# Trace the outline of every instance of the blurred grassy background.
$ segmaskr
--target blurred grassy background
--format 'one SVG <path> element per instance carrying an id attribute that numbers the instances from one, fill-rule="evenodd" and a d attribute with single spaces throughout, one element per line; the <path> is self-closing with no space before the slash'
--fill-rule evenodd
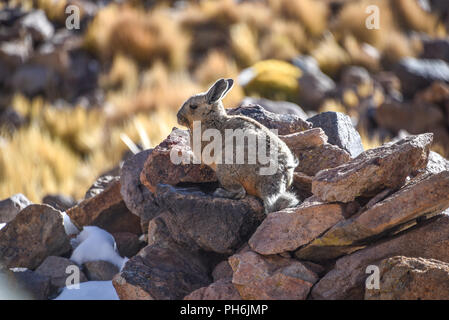
<path id="1" fill-rule="evenodd" d="M 425 32 L 431 36 L 445 36 L 445 29 L 437 23 L 437 17 L 422 10 L 414 0 L 392 0 L 348 1 L 338 13 L 334 14 L 328 0 L 207 1 L 134 1 L 118 4 L 112 1 L 98 12 L 81 31 L 82 47 L 97 59 L 100 65 L 98 86 L 104 94 L 104 101 L 98 106 L 69 105 L 63 108 L 52 106 L 53 102 L 39 96 L 30 98 L 16 92 L 10 105 L 29 121 L 14 133 L 2 132 L 0 139 L 0 200 L 20 191 L 33 201 L 39 202 L 48 193 L 62 193 L 80 199 L 99 174 L 117 166 L 128 148 L 119 137 L 125 132 L 135 143 L 140 144 L 139 128 L 144 127 L 152 146 L 158 144 L 176 124 L 175 113 L 185 99 L 193 94 L 204 90 L 216 79 L 222 77 L 236 78 L 243 69 L 253 66 L 258 70 L 273 69 L 277 72 L 259 72 L 260 76 L 244 89 L 238 83 L 224 102 L 227 107 L 234 107 L 247 95 L 258 96 L 295 101 L 295 92 L 300 89 L 296 80 L 301 70 L 280 65 L 270 66 L 266 60 L 273 59 L 287 61 L 301 54 L 308 54 L 316 58 L 322 71 L 331 76 L 337 75 L 346 65 L 361 65 L 374 73 L 406 56 L 416 56 L 420 50 L 420 44 L 409 31 Z M 44 10 L 48 19 L 56 24 L 63 24 L 66 18 L 65 9 L 68 4 L 78 4 L 83 8 L 82 1 L 56 0 L 23 1 L 3 2 L 2 7 L 20 7 L 26 10 L 37 8 Z M 372 3 L 381 8 L 381 30 L 365 29 L 366 7 Z M 334 101 L 326 101 L 320 110 L 351 111 Z M 379 59 L 374 58 L 361 49 L 365 43 L 375 47 L 381 55 Z M 364 142 L 367 147 L 375 146 L 379 142 L 369 140 L 364 135 Z M 354 97 L 347 95 L 348 105 Z"/>

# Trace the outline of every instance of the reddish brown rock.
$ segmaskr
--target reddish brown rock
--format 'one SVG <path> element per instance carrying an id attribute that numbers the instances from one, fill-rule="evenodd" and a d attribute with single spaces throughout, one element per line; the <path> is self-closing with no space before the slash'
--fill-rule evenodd
<path id="1" fill-rule="evenodd" d="M 315 197 L 308 199 L 298 207 L 285 209 L 279 212 L 270 213 L 249 240 L 250 247 L 255 251 L 261 254 L 267 255 L 281 253 L 287 251 L 293 251 L 310 242 L 340 221 L 344 219 L 344 205 L 336 203 L 324 203 Z"/>
<path id="2" fill-rule="evenodd" d="M 312 128 L 312 124 L 300 118 L 299 116 L 291 114 L 278 114 L 270 112 L 265 109 L 259 105 L 246 105 L 231 109 L 226 109 L 228 115 L 239 115 L 248 117 L 253 119 L 260 123 L 269 129 L 277 130 L 278 135 L 286 135 L 301 131 L 307 130 Z"/>
<path id="3" fill-rule="evenodd" d="M 65 254 L 71 250 L 69 239 L 64 229 L 62 216 L 60 212 L 47 205 L 37 205 L 31 204 L 18 213 L 16 217 L 0 230 L 0 261 L 9 268 L 18 267 L 34 269 L 40 265 L 48 256 Z"/>
<path id="4" fill-rule="evenodd" d="M 206 287 L 201 288 L 194 291 L 185 297 L 184 300 L 242 300 L 239 293 L 235 287 L 232 283 L 231 279 L 222 279 L 217 281 Z"/>
<path id="5" fill-rule="evenodd" d="M 317 275 L 300 262 L 295 260 L 278 256 L 263 256 L 251 251 L 235 254 L 229 258 L 229 262 L 234 272 L 232 282 L 244 300 L 302 300 L 306 299 L 311 288 L 318 279 Z"/>
<path id="6" fill-rule="evenodd" d="M 279 136 L 287 145 L 298 160 L 298 165 L 295 170 L 309 176 L 313 176 L 322 169 L 333 168 L 349 161 L 351 158 L 350 154 L 346 151 L 335 145 L 327 143 L 327 136 L 321 128 L 315 128 L 301 132 L 297 132 L 289 135 Z"/>
<path id="7" fill-rule="evenodd" d="M 307 199 L 308 198 L 312 196 L 312 183 L 313 177 L 311 177 L 300 172 L 294 172 L 293 177 L 293 182 L 292 184 L 296 192 L 301 200 Z"/>
<path id="8" fill-rule="evenodd" d="M 412 134 L 417 134 L 430 131 L 437 126 L 444 124 L 445 120 L 444 115 L 440 108 L 435 104 L 423 102 L 405 103 L 393 101 L 384 103 L 376 109 L 375 119 L 379 126 L 394 132 L 398 132 L 402 129 Z"/>
<path id="9" fill-rule="evenodd" d="M 334 269 L 327 273 L 314 287 L 311 294 L 314 299 L 364 299 L 365 281 L 368 276 L 365 269 L 370 265 L 379 265 L 381 260 L 398 255 L 412 257 L 420 257 L 428 259 L 436 259 L 448 263 L 449 261 L 449 216 L 445 215 L 440 215 L 419 225 L 413 229 L 378 243 L 339 259 L 336 263 Z"/>
<path id="10" fill-rule="evenodd" d="M 118 295 L 121 300 L 153 300 L 181 299 L 195 290 L 209 285 L 211 280 L 208 274 L 209 269 L 200 255 L 192 253 L 175 243 L 171 240 L 167 229 L 162 220 L 155 217 L 155 223 L 150 223 L 149 232 L 149 245 L 143 249 L 126 263 L 121 272 L 114 277 L 113 281 L 113 285 L 116 290 Z"/>
<path id="11" fill-rule="evenodd" d="M 216 282 L 217 281 L 223 279 L 227 279 L 232 278 L 233 273 L 232 269 L 227 260 L 220 262 L 214 269 L 212 273 L 213 280 Z"/>
<path id="12" fill-rule="evenodd" d="M 130 258 L 138 253 L 138 252 L 142 247 L 142 243 L 139 239 L 138 236 L 132 233 L 126 232 L 121 232 L 117 233 L 114 233 L 113 236 L 114 237 L 118 252 L 122 257 L 126 257 Z"/>
<path id="13" fill-rule="evenodd" d="M 0 201 L 0 223 L 6 223 L 14 219 L 17 214 L 23 209 L 32 203 L 22 194 L 16 194 L 8 198 Z"/>
<path id="14" fill-rule="evenodd" d="M 298 149 L 306 149 L 311 148 L 318 147 L 326 143 L 328 139 L 324 131 L 320 128 L 315 128 L 307 130 L 301 132 L 297 132 L 287 135 L 282 135 L 278 137 L 283 140 L 292 151 Z"/>
<path id="15" fill-rule="evenodd" d="M 83 264 L 84 270 L 88 279 L 91 281 L 107 281 L 112 280 L 115 275 L 119 273 L 118 267 L 111 263 L 106 261 L 90 261 Z"/>
<path id="16" fill-rule="evenodd" d="M 129 211 L 124 202 L 120 193 L 120 182 L 119 177 L 112 177 L 102 191 L 97 190 L 91 197 L 84 200 L 77 205 L 67 210 L 67 213 L 75 225 L 80 229 L 84 226 L 97 226 L 111 233 L 122 232 L 130 232 L 138 235 L 141 234 L 140 219 Z"/>
<path id="17" fill-rule="evenodd" d="M 380 274 L 379 289 L 365 289 L 365 300 L 449 300 L 449 264 L 438 260 L 397 256 L 382 261 L 379 266 Z"/>
<path id="18" fill-rule="evenodd" d="M 370 239 L 378 237 L 388 231 L 394 231 L 396 227 L 407 226 L 406 224 L 423 215 L 430 215 L 441 212 L 445 209 L 449 207 L 449 171 L 444 171 L 438 174 L 427 174 L 419 177 L 412 181 L 395 193 L 364 211 L 346 220 L 340 222 L 334 226 L 320 237 L 312 242 L 307 246 L 296 253 L 297 257 L 302 259 L 319 260 L 331 259 L 337 257 L 336 254 L 341 255 L 341 250 L 333 251 L 334 247 L 340 248 L 346 246 L 365 244 Z"/>
<path id="19" fill-rule="evenodd" d="M 292 150 L 294 154 L 298 160 L 298 165 L 295 169 L 296 172 L 300 172 L 313 177 L 320 171 L 325 169 L 334 168 L 346 163 L 351 160 L 350 154 L 346 151 L 334 145 L 326 143 L 320 146 L 314 148 L 304 149 L 296 149 Z"/>
<path id="20" fill-rule="evenodd" d="M 395 143 L 389 143 L 377 148 L 365 151 L 356 158 L 336 168 L 323 170 L 318 173 L 314 178 L 312 184 L 312 192 L 323 200 L 330 201 L 350 202 L 360 196 L 372 196 L 385 188 L 396 189 L 403 185 L 408 175 L 426 167 L 429 151 L 432 141 L 432 134 L 423 134 L 416 136 L 411 136 L 403 139 Z"/>
<path id="21" fill-rule="evenodd" d="M 182 130 L 174 128 L 170 135 L 152 151 L 145 163 L 140 176 L 141 183 L 147 187 L 151 192 L 155 193 L 157 184 L 163 184 L 176 185 L 182 182 L 192 182 L 196 183 L 217 181 L 215 173 L 209 166 L 202 164 L 197 164 L 193 163 L 193 153 L 190 147 L 190 139 L 188 130 Z M 186 163 L 181 163 L 177 164 L 171 159 L 171 154 L 179 156 L 179 159 L 186 159 Z"/>

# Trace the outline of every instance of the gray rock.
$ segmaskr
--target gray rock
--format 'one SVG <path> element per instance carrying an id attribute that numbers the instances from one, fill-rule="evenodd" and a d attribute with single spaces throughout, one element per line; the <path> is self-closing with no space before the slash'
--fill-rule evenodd
<path id="1" fill-rule="evenodd" d="M 40 300 L 46 300 L 53 296 L 56 292 L 51 285 L 50 278 L 39 274 L 30 270 L 23 270 L 9 273 L 10 279 L 9 285 L 11 286 L 9 291 L 13 290 L 16 291 L 18 290 L 26 295 L 25 299 Z"/>
<path id="2" fill-rule="evenodd" d="M 306 120 L 308 116 L 302 109 L 300 106 L 294 103 L 286 101 L 275 101 L 262 98 L 247 97 L 240 103 L 240 107 L 243 107 L 247 105 L 260 105 L 266 110 L 273 113 L 282 114 L 290 114 L 299 116 L 301 119 Z"/>
<path id="3" fill-rule="evenodd" d="M 72 197 L 64 195 L 59 194 L 56 194 L 52 195 L 46 195 L 42 200 L 43 203 L 51 206 L 56 209 L 61 211 L 65 211 L 70 208 L 76 205 L 77 203 Z"/>
<path id="4" fill-rule="evenodd" d="M 312 123 L 314 128 L 319 127 L 323 129 L 328 138 L 328 142 L 338 146 L 347 151 L 354 158 L 364 151 L 360 136 L 352 124 L 351 119 L 347 115 L 337 112 L 324 112 L 307 119 L 307 121 Z"/>
<path id="5" fill-rule="evenodd" d="M 167 210 L 162 216 L 174 240 L 189 247 L 192 251 L 201 249 L 222 254 L 231 254 L 247 240 L 264 218 L 264 211 L 262 203 L 256 197 L 248 196 L 241 200 L 236 200 L 214 197 L 194 187 L 184 188 L 174 187 L 167 185 L 158 185 L 156 196 L 157 202 Z"/>
<path id="6" fill-rule="evenodd" d="M 143 169 L 145 162 L 152 151 L 152 149 L 140 152 L 125 161 L 121 169 L 120 179 L 121 185 L 120 191 L 127 208 L 134 214 L 140 217 L 142 230 L 146 233 L 149 221 L 160 213 L 161 209 L 155 200 L 153 193 L 140 182 L 140 175 Z"/>
<path id="7" fill-rule="evenodd" d="M 54 255 L 58 256 L 69 252 L 71 249 L 70 243 L 64 229 L 62 216 L 60 212 L 47 205 L 39 205 L 31 204 L 18 213 L 16 217 L 0 230 L 0 261 L 10 268 L 19 267 L 33 269 L 37 267 L 49 256 Z"/>
<path id="8" fill-rule="evenodd" d="M 427 87 L 435 81 L 449 82 L 449 66 L 445 61 L 436 59 L 419 59 L 408 57 L 403 59 L 395 66 L 395 72 L 401 82 L 401 87 L 403 92 L 406 97 L 412 97 L 418 91 Z"/>
<path id="9" fill-rule="evenodd" d="M 43 262 L 35 271 L 35 273 L 49 278 L 52 286 L 58 289 L 63 288 L 67 285 L 67 278 L 73 274 L 73 271 L 67 268 L 71 266 L 75 266 L 78 267 L 76 263 L 66 258 L 55 256 L 48 256 Z M 80 270 L 79 274 L 80 276 L 79 281 L 82 282 L 88 281 L 88 280 L 84 273 Z"/>
<path id="10" fill-rule="evenodd" d="M 0 223 L 6 223 L 14 219 L 19 212 L 26 207 L 32 203 L 22 194 L 15 194 L 9 198 L 0 201 Z"/>
<path id="11" fill-rule="evenodd" d="M 118 267 L 109 262 L 105 261 L 90 261 L 84 263 L 83 266 L 88 279 L 91 281 L 107 281 L 112 280 L 115 275 L 119 273 Z"/>

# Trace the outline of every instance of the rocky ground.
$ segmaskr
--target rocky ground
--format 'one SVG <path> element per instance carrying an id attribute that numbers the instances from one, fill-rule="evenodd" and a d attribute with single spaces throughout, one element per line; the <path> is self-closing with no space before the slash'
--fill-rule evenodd
<path id="1" fill-rule="evenodd" d="M 66 285 L 66 268 L 72 265 L 79 266 L 81 282 L 110 281 L 120 299 L 348 299 L 447 299 L 449 284 L 449 217 L 445 211 L 449 206 L 449 161 L 430 150 L 434 137 L 432 133 L 408 136 L 370 150 L 363 150 L 360 138 L 347 115 L 327 111 L 305 120 L 295 115 L 280 115 L 269 112 L 257 105 L 248 105 L 227 111 L 231 114 L 243 114 L 279 131 L 281 136 L 300 161 L 296 170 L 293 189 L 302 201 L 299 206 L 265 215 L 261 200 L 251 196 L 236 200 L 212 197 L 217 182 L 213 171 L 203 164 L 174 164 L 169 160 L 172 150 L 192 155 L 185 130 L 176 129 L 156 147 L 131 156 L 120 168 L 102 175 L 87 192 L 84 200 L 68 208 L 56 197 L 51 204 L 31 204 L 22 194 L 0 201 L 0 260 L 4 264 L 1 275 L 36 299 L 55 298 Z M 379 267 L 379 289 L 365 286 L 372 266 Z"/>

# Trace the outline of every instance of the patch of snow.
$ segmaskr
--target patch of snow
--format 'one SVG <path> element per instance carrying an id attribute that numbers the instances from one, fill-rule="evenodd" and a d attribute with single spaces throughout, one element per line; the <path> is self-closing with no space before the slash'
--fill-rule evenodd
<path id="1" fill-rule="evenodd" d="M 61 212 L 61 214 L 63 218 L 63 223 L 65 231 L 67 235 L 72 235 L 77 234 L 80 232 L 78 228 L 73 224 L 70 218 L 67 214 L 66 212 Z"/>
<path id="2" fill-rule="evenodd" d="M 73 286 L 65 287 L 62 291 L 60 295 L 53 300 L 119 300 L 118 296 L 112 284 L 112 281 L 89 281 L 80 283 L 78 289 Z"/>
<path id="3" fill-rule="evenodd" d="M 238 76 L 237 80 L 238 82 L 241 86 L 245 86 L 255 78 L 256 74 L 253 68 L 250 67 L 241 71 L 241 72 Z"/>
<path id="4" fill-rule="evenodd" d="M 110 233 L 96 226 L 85 226 L 76 238 L 74 242 L 75 248 L 70 259 L 80 265 L 89 261 L 98 261 L 100 260 L 107 261 L 115 265 L 121 270 L 128 259 L 123 258 L 118 254 L 114 238 Z"/>
<path id="5" fill-rule="evenodd" d="M 0 223 L 0 230 L 7 225 L 6 224 L 6 223 Z"/>

